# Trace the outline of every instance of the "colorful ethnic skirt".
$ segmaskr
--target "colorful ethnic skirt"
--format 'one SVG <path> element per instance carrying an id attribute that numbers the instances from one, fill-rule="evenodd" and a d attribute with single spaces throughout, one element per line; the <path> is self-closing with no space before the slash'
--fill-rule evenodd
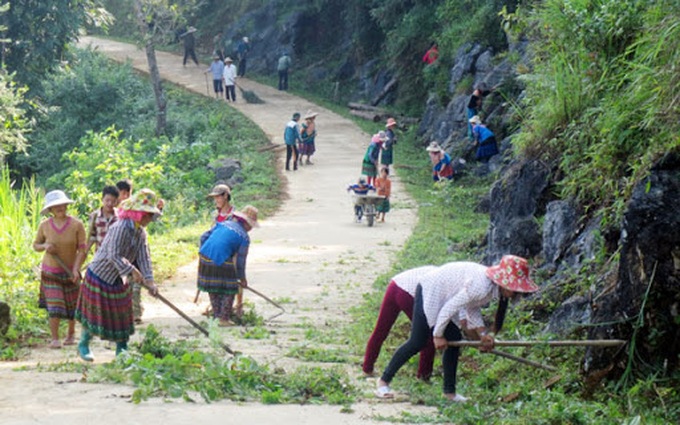
<path id="1" fill-rule="evenodd" d="M 371 177 L 376 177 L 377 175 L 377 169 L 376 165 L 372 162 L 368 160 L 364 159 L 362 163 L 362 170 L 361 174 L 364 175 Z"/>
<path id="2" fill-rule="evenodd" d="M 240 286 L 240 280 L 237 278 L 235 265 L 232 258 L 219 266 L 207 257 L 203 255 L 199 255 L 198 279 L 197 284 L 199 290 L 206 292 L 215 294 L 232 295 L 238 293 Z"/>
<path id="3" fill-rule="evenodd" d="M 130 335 L 134 334 L 134 328 L 132 304 L 132 285 L 123 285 L 123 281 L 119 278 L 113 283 L 106 282 L 88 269 L 81 290 L 76 310 L 75 317 L 91 334 L 99 336 L 101 339 L 121 342 L 128 340 Z"/>
<path id="4" fill-rule="evenodd" d="M 73 283 L 66 273 L 53 273 L 43 270 L 41 272 L 41 279 L 39 299 L 39 307 L 46 309 L 50 318 L 59 318 L 73 320 L 79 293 L 79 285 Z"/>

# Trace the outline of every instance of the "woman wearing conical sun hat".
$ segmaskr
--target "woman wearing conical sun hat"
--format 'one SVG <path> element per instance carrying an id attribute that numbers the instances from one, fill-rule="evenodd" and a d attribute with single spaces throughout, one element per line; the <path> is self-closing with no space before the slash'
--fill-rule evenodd
<path id="1" fill-rule="evenodd" d="M 48 313 L 51 338 L 50 348 L 59 349 L 61 345 L 59 338 L 59 326 L 61 318 L 68 320 L 68 330 L 64 345 L 75 345 L 74 335 L 75 329 L 74 317 L 79 290 L 80 268 L 85 258 L 87 245 L 85 228 L 81 221 L 67 214 L 67 205 L 73 203 L 61 189 L 46 193 L 41 213 L 52 215 L 40 224 L 33 246 L 36 251 L 45 251 L 41 266 L 40 298 L 39 303 L 40 307 L 46 309 Z M 65 270 L 64 265 L 69 269 Z"/>
<path id="2" fill-rule="evenodd" d="M 448 341 L 458 341 L 462 339 L 461 329 L 465 329 L 482 341 L 481 351 L 488 352 L 494 348 L 494 332 L 498 332 L 502 327 L 509 300 L 518 294 L 536 292 L 538 288 L 529 277 L 529 267 L 526 259 L 511 255 L 502 256 L 498 265 L 490 267 L 471 262 L 454 262 L 446 264 L 423 276 L 415 290 L 411 332 L 408 340 L 398 348 L 379 380 L 376 395 L 382 398 L 394 397 L 389 385 L 398 370 L 414 355 L 425 347 L 431 335 L 436 349 L 444 349 L 442 364 L 444 371 L 444 381 L 443 390 L 445 398 L 454 402 L 464 402 L 468 399 L 456 392 L 456 375 L 459 352 L 459 347 L 448 347 Z M 495 298 L 499 299 L 494 324 L 489 331 L 484 324 L 481 308 Z"/>
<path id="3" fill-rule="evenodd" d="M 118 221 L 111 226 L 103 242 L 88 267 L 78 300 L 76 319 L 80 321 L 82 326 L 81 340 L 78 345 L 78 354 L 84 361 L 94 361 L 89 345 L 92 337 L 97 335 L 102 339 L 116 342 L 116 355 L 127 349 L 127 343 L 134 330 L 131 282 L 125 282 L 123 278 L 127 276 L 147 287 L 153 296 L 157 293 L 153 273 L 145 227 L 162 214 L 157 207 L 158 200 L 154 192 L 148 189 L 142 189 L 120 204 L 118 212 Z"/>

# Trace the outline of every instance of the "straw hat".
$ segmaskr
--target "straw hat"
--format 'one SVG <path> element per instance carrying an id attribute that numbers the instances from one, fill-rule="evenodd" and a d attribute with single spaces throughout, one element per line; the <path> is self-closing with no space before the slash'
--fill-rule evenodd
<path id="1" fill-rule="evenodd" d="M 229 57 L 226 57 L 224 60 L 225 63 L 233 63 L 233 59 Z"/>
<path id="2" fill-rule="evenodd" d="M 151 190 L 146 188 L 138 191 L 129 198 L 125 200 L 121 203 L 119 208 L 126 211 L 138 211 L 151 213 L 158 216 L 162 215 L 162 212 L 157 208 L 158 200 L 157 195 Z"/>
<path id="3" fill-rule="evenodd" d="M 308 110 L 304 117 L 304 119 L 309 119 L 314 118 L 319 114 L 310 110 Z"/>
<path id="4" fill-rule="evenodd" d="M 243 39 L 243 41 L 247 43 L 249 42 L 249 38 L 246 36 L 244 36 Z"/>
<path id="5" fill-rule="evenodd" d="M 477 125 L 482 124 L 482 122 L 481 118 L 477 115 L 476 115 L 469 119 L 469 121 L 471 124 L 475 124 Z"/>
<path id="6" fill-rule="evenodd" d="M 187 34 L 192 33 L 197 31 L 197 29 L 195 27 L 191 26 L 190 25 L 186 32 Z"/>
<path id="7" fill-rule="evenodd" d="M 514 292 L 527 293 L 535 292 L 540 288 L 530 279 L 528 261 L 524 258 L 512 255 L 504 255 L 498 265 L 490 267 L 486 270 L 486 276 L 499 286 Z"/>
<path id="8" fill-rule="evenodd" d="M 441 152 L 442 150 L 441 146 L 435 141 L 434 141 L 430 143 L 430 145 L 425 149 L 429 152 Z"/>
<path id="9" fill-rule="evenodd" d="M 232 214 L 238 219 L 246 222 L 252 227 L 259 227 L 258 218 L 258 209 L 250 205 L 246 205 L 241 211 L 236 211 Z"/>
<path id="10" fill-rule="evenodd" d="M 396 126 L 397 125 L 397 121 L 393 118 L 388 118 L 386 123 L 385 127 L 388 128 L 392 126 Z"/>
<path id="11" fill-rule="evenodd" d="M 41 211 L 41 214 L 46 214 L 50 208 L 55 206 L 62 205 L 67 205 L 76 202 L 70 199 L 69 199 L 63 191 L 59 190 L 49 191 L 45 196 L 44 201 L 45 203 Z"/>
<path id="12" fill-rule="evenodd" d="M 229 186 L 225 184 L 219 184 L 215 186 L 214 187 L 211 192 L 206 196 L 211 197 L 230 195 L 231 191 Z"/>

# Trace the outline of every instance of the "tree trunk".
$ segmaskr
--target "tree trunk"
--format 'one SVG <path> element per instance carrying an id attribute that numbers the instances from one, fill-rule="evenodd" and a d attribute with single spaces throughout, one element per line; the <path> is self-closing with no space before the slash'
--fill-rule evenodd
<path id="1" fill-rule="evenodd" d="M 141 0 L 136 0 L 134 4 L 139 30 L 143 40 L 145 40 L 145 51 L 149 68 L 149 72 L 155 96 L 157 110 L 156 119 L 156 136 L 165 135 L 167 125 L 167 101 L 163 89 L 155 53 L 154 39 L 153 34 L 149 34 L 149 26 L 142 11 L 142 5 Z"/>

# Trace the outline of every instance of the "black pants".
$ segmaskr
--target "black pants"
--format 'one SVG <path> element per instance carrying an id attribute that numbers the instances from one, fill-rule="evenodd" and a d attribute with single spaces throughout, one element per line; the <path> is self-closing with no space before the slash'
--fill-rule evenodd
<path id="1" fill-rule="evenodd" d="M 278 71 L 279 78 L 278 89 L 281 90 L 288 90 L 288 70 L 280 70 L 282 71 Z"/>
<path id="2" fill-rule="evenodd" d="M 193 48 L 185 48 L 183 61 L 183 65 L 186 65 L 187 61 L 187 60 L 190 56 L 191 58 L 196 64 L 197 65 L 199 65 L 199 63 L 196 56 L 195 51 Z"/>
<path id="3" fill-rule="evenodd" d="M 387 383 L 390 383 L 397 372 L 409 359 L 419 352 L 425 347 L 432 330 L 428 325 L 423 309 L 422 288 L 419 284 L 416 290 L 414 301 L 413 317 L 410 336 L 408 340 L 398 348 L 382 375 L 381 379 Z M 444 380 L 443 391 L 446 394 L 454 394 L 456 391 L 456 376 L 459 353 L 459 347 L 447 347 L 444 352 L 443 357 Z M 445 329 L 444 336 L 448 341 L 459 341 L 463 338 L 460 329 L 452 322 L 450 322 Z"/>
<path id="4" fill-rule="evenodd" d="M 286 144 L 286 170 L 290 170 L 290 161 L 292 157 L 293 159 L 294 170 L 297 170 L 297 166 L 298 152 L 297 146 L 294 144 L 292 145 Z"/>
<path id="5" fill-rule="evenodd" d="M 220 79 L 213 79 L 213 84 L 214 90 L 216 94 L 221 94 L 223 91 L 223 81 Z"/>
<path id="6" fill-rule="evenodd" d="M 235 102 L 236 98 L 235 85 L 225 85 L 225 92 L 226 100 L 230 100 L 230 96 L 231 96 L 231 100 Z"/>
<path id="7" fill-rule="evenodd" d="M 242 77 L 245 75 L 246 69 L 246 58 L 241 58 L 239 61 L 237 69 L 237 75 L 241 77 Z"/>

